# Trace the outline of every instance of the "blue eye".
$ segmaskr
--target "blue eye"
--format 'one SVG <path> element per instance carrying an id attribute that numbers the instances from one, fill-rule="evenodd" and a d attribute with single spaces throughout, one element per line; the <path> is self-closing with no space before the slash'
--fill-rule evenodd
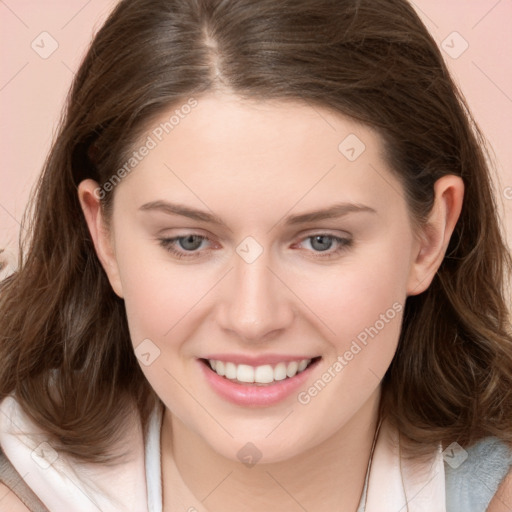
<path id="1" fill-rule="evenodd" d="M 200 236 L 191 234 L 183 237 L 179 237 L 175 239 L 182 248 L 186 251 L 193 251 L 197 250 L 200 246 L 205 237 Z"/>
<path id="2" fill-rule="evenodd" d="M 199 251 L 203 241 L 209 240 L 207 237 L 195 234 L 188 234 L 188 235 L 171 238 L 165 238 L 159 239 L 160 245 L 166 250 L 178 258 L 194 258 L 199 257 L 206 251 Z M 335 256 L 347 249 L 352 245 L 353 240 L 323 233 L 319 233 L 303 238 L 302 241 L 311 240 L 311 246 L 315 257 L 323 258 L 327 258 Z M 333 250 L 329 250 L 335 245 L 337 247 Z M 210 252 L 207 248 L 206 252 Z"/>
<path id="3" fill-rule="evenodd" d="M 335 237 L 330 235 L 319 234 L 321 235 L 316 235 L 308 237 L 306 240 L 311 240 L 311 246 L 316 250 L 323 252 L 329 250 L 332 246 L 335 241 L 340 241 L 341 239 Z"/>
<path id="4" fill-rule="evenodd" d="M 198 249 L 203 241 L 208 239 L 206 237 L 194 234 L 189 234 L 189 235 L 171 238 L 160 239 L 161 246 L 171 253 L 179 258 L 195 257 Z M 183 250 L 184 251 L 177 250 L 176 245 L 177 241 Z"/>
<path id="5" fill-rule="evenodd" d="M 314 249 L 315 257 L 328 258 L 337 255 L 348 248 L 352 245 L 352 240 L 345 238 L 338 237 L 333 235 L 320 233 L 309 236 L 302 240 L 310 240 L 310 246 Z M 329 250 L 336 244 L 336 249 L 332 251 Z"/>

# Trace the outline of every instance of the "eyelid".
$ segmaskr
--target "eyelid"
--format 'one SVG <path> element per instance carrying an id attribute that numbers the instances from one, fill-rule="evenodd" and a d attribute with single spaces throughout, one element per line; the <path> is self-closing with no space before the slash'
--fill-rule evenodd
<path id="1" fill-rule="evenodd" d="M 314 258 L 324 259 L 325 260 L 338 255 L 345 250 L 351 247 L 353 241 L 351 235 L 343 236 L 329 232 L 328 230 L 318 230 L 307 233 L 302 233 L 294 245 L 299 244 L 309 239 L 320 236 L 328 237 L 334 240 L 338 245 L 337 249 L 333 250 L 319 251 L 305 251 L 312 253 Z M 198 237 L 202 240 L 212 241 L 210 237 L 194 232 L 190 232 L 183 234 L 170 237 L 159 238 L 160 245 L 170 253 L 181 259 L 193 259 L 202 257 L 205 253 L 209 253 L 213 250 L 210 248 L 203 250 L 189 251 L 179 250 L 174 248 L 174 244 L 180 240 L 192 236 Z"/>
<path id="2" fill-rule="evenodd" d="M 297 235 L 296 238 L 301 239 L 307 238 L 313 236 L 320 236 L 320 235 L 336 237 L 341 238 L 352 238 L 352 235 L 347 231 L 334 230 L 329 228 L 318 228 L 316 229 L 309 229 L 302 232 Z"/>

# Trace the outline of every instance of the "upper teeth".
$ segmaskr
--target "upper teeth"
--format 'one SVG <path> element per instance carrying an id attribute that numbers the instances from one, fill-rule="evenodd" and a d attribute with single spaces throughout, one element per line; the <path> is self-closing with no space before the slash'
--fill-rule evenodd
<path id="1" fill-rule="evenodd" d="M 311 359 L 304 359 L 300 361 L 295 361 L 287 363 L 281 362 L 274 366 L 268 365 L 264 365 L 255 367 L 244 364 L 237 365 L 235 363 L 209 359 L 209 363 L 212 369 L 220 376 L 224 376 L 228 379 L 236 379 L 241 382 L 250 383 L 259 383 L 264 384 L 289 378 L 304 370 L 311 361 Z"/>

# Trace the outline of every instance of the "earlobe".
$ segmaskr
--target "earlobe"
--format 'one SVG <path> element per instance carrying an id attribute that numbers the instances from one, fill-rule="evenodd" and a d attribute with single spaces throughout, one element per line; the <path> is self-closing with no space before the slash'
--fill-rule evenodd
<path id="1" fill-rule="evenodd" d="M 437 180 L 434 186 L 434 203 L 427 222 L 419 236 L 419 241 L 416 247 L 408 284 L 407 295 L 418 295 L 428 288 L 443 260 L 451 238 L 462 209 L 464 190 L 464 184 L 462 178 L 454 175 L 445 175 Z"/>
<path id="2" fill-rule="evenodd" d="M 79 184 L 78 191 L 78 196 L 87 225 L 98 257 L 106 273 L 114 291 L 119 297 L 123 298 L 121 283 L 118 266 L 113 243 L 111 237 L 111 231 L 107 229 L 100 201 L 98 194 L 99 186 L 97 182 L 91 179 L 86 179 Z"/>

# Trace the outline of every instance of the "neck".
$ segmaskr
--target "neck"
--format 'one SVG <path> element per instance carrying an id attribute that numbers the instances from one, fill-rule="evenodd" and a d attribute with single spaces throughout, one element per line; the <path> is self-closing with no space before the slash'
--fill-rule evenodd
<path id="1" fill-rule="evenodd" d="M 330 437 L 313 448 L 280 462 L 254 465 L 250 468 L 239 462 L 221 456 L 166 409 L 162 427 L 162 471 L 164 511 L 171 512 L 184 510 L 196 512 L 263 512 L 274 510 L 294 512 L 302 510 L 356 511 L 361 498 L 372 446 L 378 422 L 378 408 L 380 393 L 376 392 L 349 421 Z"/>

